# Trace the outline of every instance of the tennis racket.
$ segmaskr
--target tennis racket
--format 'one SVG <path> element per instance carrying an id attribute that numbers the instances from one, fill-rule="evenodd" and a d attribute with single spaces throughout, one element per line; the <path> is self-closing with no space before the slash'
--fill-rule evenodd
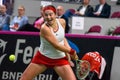
<path id="1" fill-rule="evenodd" d="M 76 60 L 76 75 L 79 80 L 85 80 L 85 79 L 88 75 L 90 71 L 90 63 L 88 61 L 84 60 Z"/>

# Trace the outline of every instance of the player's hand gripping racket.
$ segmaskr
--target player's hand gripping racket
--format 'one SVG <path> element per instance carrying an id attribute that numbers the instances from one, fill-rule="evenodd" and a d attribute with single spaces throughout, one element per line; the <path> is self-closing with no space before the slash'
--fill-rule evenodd
<path id="1" fill-rule="evenodd" d="M 76 75 L 79 80 L 86 80 L 84 79 L 88 76 L 90 69 L 90 63 L 88 61 L 84 60 L 76 60 Z"/>

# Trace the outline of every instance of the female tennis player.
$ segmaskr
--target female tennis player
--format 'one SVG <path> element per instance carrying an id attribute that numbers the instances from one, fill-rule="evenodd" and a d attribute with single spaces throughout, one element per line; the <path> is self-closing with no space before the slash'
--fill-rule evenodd
<path id="1" fill-rule="evenodd" d="M 31 80 L 39 74 L 43 72 L 48 68 L 53 68 L 56 72 L 62 79 L 63 80 L 76 80 L 75 74 L 74 73 L 71 67 L 67 58 L 66 54 L 70 54 L 70 55 L 73 59 L 77 59 L 78 57 L 75 50 L 74 50 L 69 46 L 65 37 L 65 20 L 61 19 L 57 19 L 56 16 L 56 8 L 54 6 L 50 5 L 46 6 L 45 6 L 43 10 L 43 15 L 45 22 L 42 24 L 40 34 L 41 44 L 39 50 L 33 58 L 31 62 L 24 72 L 23 73 L 20 79 L 21 80 Z"/>

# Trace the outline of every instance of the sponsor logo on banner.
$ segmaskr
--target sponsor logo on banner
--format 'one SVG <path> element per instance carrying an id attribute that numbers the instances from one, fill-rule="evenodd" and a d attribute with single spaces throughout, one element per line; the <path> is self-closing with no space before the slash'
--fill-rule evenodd
<path id="1" fill-rule="evenodd" d="M 1 76 L 0 80 L 19 80 L 19 79 L 22 74 L 24 70 L 28 65 L 31 61 L 32 58 L 38 50 L 39 48 L 39 46 L 36 46 L 37 42 L 36 43 L 31 45 L 32 40 L 29 44 L 28 42 L 29 40 L 24 38 L 20 39 L 19 38 L 15 39 L 13 37 L 13 40 L 14 44 L 8 40 L 9 41 L 3 40 L 5 39 L 0 39 L 0 66 L 2 71 L 0 73 L 0 78 Z M 34 78 L 34 80 L 53 80 L 53 76 L 52 72 L 54 71 L 50 70 L 47 70 L 46 72 L 39 75 Z M 9 61 L 9 58 L 8 58 L 10 54 L 14 54 L 16 57 L 16 58 L 13 62 Z M 58 76 L 58 80 L 61 80 L 60 76 L 59 78 Z M 5 65 L 6 63 L 7 65 L 7 66 Z"/>

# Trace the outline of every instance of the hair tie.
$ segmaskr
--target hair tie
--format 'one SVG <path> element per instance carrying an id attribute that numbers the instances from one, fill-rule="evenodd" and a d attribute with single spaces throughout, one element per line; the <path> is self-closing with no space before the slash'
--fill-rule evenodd
<path id="1" fill-rule="evenodd" d="M 52 10 L 56 15 L 56 8 L 54 6 L 48 5 L 50 6 L 45 6 L 43 10 L 44 13 L 46 10 Z"/>

